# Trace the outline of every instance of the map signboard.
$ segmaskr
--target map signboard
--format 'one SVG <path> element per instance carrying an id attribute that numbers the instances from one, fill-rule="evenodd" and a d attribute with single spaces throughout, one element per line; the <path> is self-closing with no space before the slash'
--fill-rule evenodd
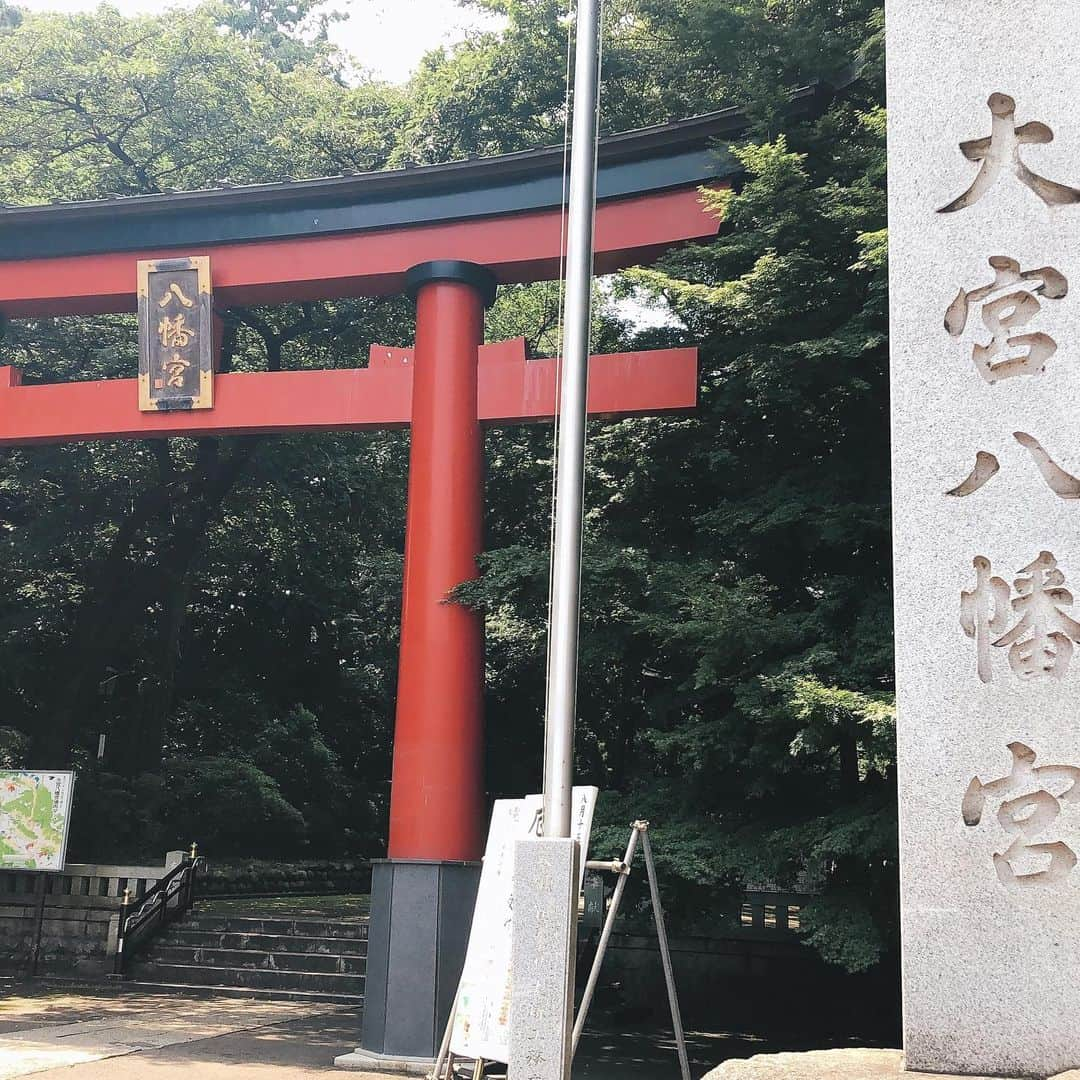
<path id="1" fill-rule="evenodd" d="M 71 772 L 40 772 L 16 770 L 0 770 L 0 868 L 60 871 L 64 867 L 75 775 Z"/>
<path id="2" fill-rule="evenodd" d="M 516 840 L 537 836 L 542 813 L 542 796 L 536 795 L 520 799 L 495 801 L 455 1015 L 451 1043 L 452 1053 L 470 1058 L 507 1063 L 509 1054 L 509 1014 L 512 983 L 511 948 L 513 929 L 513 865 Z M 572 805 L 572 835 L 579 842 L 582 878 L 598 789 L 594 787 L 574 787 Z"/>

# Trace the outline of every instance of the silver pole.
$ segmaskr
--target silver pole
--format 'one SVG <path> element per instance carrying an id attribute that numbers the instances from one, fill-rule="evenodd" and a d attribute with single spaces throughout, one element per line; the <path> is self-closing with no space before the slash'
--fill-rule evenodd
<path id="1" fill-rule="evenodd" d="M 578 0 L 570 184 L 567 236 L 566 293 L 556 488 L 556 513 L 552 568 L 552 597 L 546 713 L 546 736 L 544 774 L 544 836 L 570 838 L 579 623 L 587 380 L 590 345 L 594 222 L 596 195 L 596 144 L 598 119 L 600 14 L 601 0 Z"/>
<path id="2" fill-rule="evenodd" d="M 572 1035 L 572 1058 L 576 1054 L 578 1046 L 588 1015 L 598 982 L 601 968 L 610 940 L 630 873 L 637 846 L 639 831 L 636 823 L 632 830 L 625 856 L 618 870 L 614 871 L 619 874 L 587 983 L 585 988 Z M 614 864 L 607 864 L 606 868 L 610 870 Z"/>

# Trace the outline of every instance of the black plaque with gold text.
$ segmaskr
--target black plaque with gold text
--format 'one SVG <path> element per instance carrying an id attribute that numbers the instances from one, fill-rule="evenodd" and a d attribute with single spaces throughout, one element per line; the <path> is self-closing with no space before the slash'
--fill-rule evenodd
<path id="1" fill-rule="evenodd" d="M 152 261 L 140 261 L 138 265 L 138 301 L 140 342 L 139 405 L 141 411 L 207 409 L 213 406 L 214 342 L 209 256 Z"/>

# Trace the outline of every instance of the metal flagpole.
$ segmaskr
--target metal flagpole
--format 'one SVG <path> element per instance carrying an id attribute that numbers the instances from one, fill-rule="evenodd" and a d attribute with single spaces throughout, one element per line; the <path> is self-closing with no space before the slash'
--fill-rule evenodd
<path id="1" fill-rule="evenodd" d="M 571 836 L 571 807 L 577 676 L 588 362 L 590 348 L 594 221 L 596 197 L 596 144 L 598 125 L 600 12 L 602 0 L 578 0 L 569 204 L 568 212 L 564 338 L 557 457 L 555 531 L 552 564 L 552 597 L 549 639 L 549 667 L 546 700 L 546 736 L 544 774 L 544 837 L 566 838 Z"/>
<path id="2" fill-rule="evenodd" d="M 511 992 L 508 1080 L 570 1080 L 577 911 L 580 886 L 578 841 L 572 837 L 572 789 L 577 675 L 588 363 L 590 338 L 594 219 L 596 196 L 596 154 L 601 0 L 577 0 L 574 110 L 567 227 L 566 290 L 559 414 L 546 703 L 542 838 L 516 841 L 514 852 L 514 913 L 511 958 L 514 975 Z"/>

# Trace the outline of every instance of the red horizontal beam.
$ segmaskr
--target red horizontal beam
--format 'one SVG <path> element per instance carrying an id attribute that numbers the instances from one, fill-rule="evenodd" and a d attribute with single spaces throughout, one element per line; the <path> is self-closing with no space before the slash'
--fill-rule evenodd
<path id="1" fill-rule="evenodd" d="M 0 367 L 0 446 L 124 438 L 372 430 L 409 426 L 412 390 L 412 351 L 373 346 L 368 368 L 262 373 L 224 374 L 216 376 L 214 407 L 205 411 L 139 412 L 137 379 L 127 379 L 23 386 L 16 368 Z M 633 416 L 693 409 L 697 398 L 697 349 L 671 350 L 597 356 L 591 359 L 588 402 L 591 415 L 601 417 Z M 556 410 L 556 360 L 527 360 L 522 339 L 483 347 L 480 354 L 478 405 L 481 421 L 488 425 L 551 420 Z"/>
<path id="2" fill-rule="evenodd" d="M 417 264 L 442 258 L 469 261 L 489 267 L 503 284 L 556 279 L 560 271 L 561 213 L 556 208 L 454 222 L 282 240 L 198 246 L 177 250 L 154 250 L 0 262 L 0 312 L 11 317 L 136 311 L 136 263 L 141 259 L 210 255 L 216 302 L 225 306 L 402 293 L 406 270 Z M 715 236 L 719 223 L 714 215 L 704 210 L 698 190 L 691 188 L 605 201 L 598 206 L 596 225 L 596 269 L 599 274 L 649 262 L 673 244 Z"/>

